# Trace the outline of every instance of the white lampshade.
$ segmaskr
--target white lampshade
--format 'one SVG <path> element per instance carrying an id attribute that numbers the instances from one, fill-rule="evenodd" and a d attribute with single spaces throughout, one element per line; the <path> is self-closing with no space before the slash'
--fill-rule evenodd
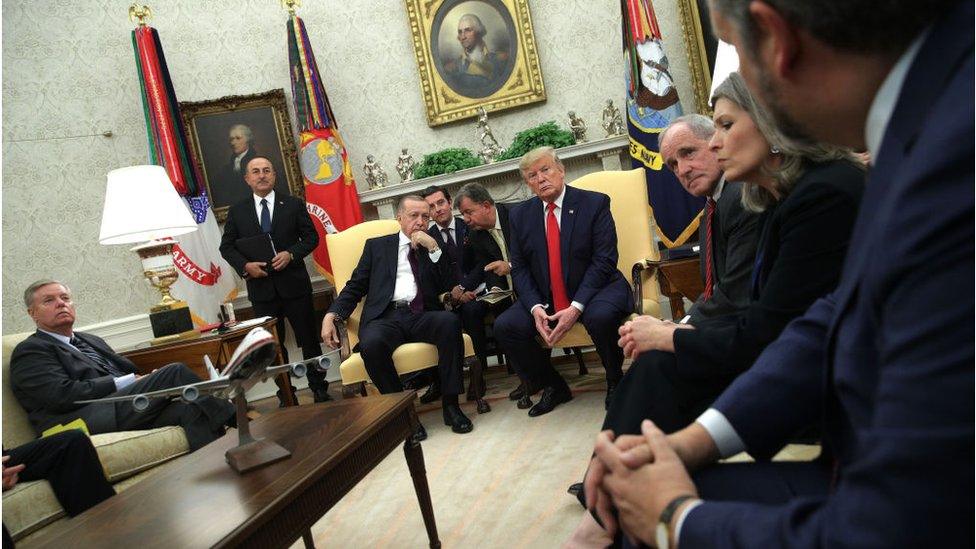
<path id="1" fill-rule="evenodd" d="M 193 231 L 198 228 L 193 216 L 173 186 L 163 166 L 143 165 L 117 169 L 108 173 L 106 192 L 99 238 L 101 244 L 123 244 L 175 236 Z"/>

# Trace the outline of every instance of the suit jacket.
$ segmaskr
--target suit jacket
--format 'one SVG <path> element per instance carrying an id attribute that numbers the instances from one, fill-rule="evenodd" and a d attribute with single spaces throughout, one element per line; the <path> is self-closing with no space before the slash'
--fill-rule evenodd
<path id="1" fill-rule="evenodd" d="M 633 310 L 629 286 L 617 268 L 618 255 L 615 225 L 610 210 L 610 200 L 608 195 L 567 186 L 562 206 L 560 232 L 560 245 L 563 276 L 568 299 L 585 305 L 599 292 L 607 288 L 602 296 L 623 310 Z M 535 304 L 552 304 L 544 207 L 540 198 L 533 197 L 513 207 L 509 217 L 511 225 L 510 254 L 513 282 L 521 304 L 528 310 Z"/>
<path id="2" fill-rule="evenodd" d="M 674 340 L 678 371 L 707 378 L 724 386 L 752 364 L 766 346 L 778 337 L 789 322 L 803 314 L 815 300 L 833 290 L 838 282 L 864 188 L 864 171 L 847 161 L 836 161 L 809 167 L 785 199 L 763 212 L 759 219 L 760 235 L 750 294 L 751 304 L 741 313 L 704 321 L 694 330 L 681 330 L 675 333 Z"/>
<path id="3" fill-rule="evenodd" d="M 349 317 L 364 295 L 366 299 L 360 321 L 360 325 L 363 329 L 370 321 L 380 316 L 391 303 L 395 286 L 400 232 L 396 234 L 372 238 L 366 241 L 362 255 L 349 280 L 329 309 L 339 317 L 344 319 Z M 416 249 L 420 279 L 419 286 L 423 294 L 425 311 L 444 311 L 443 304 L 438 300 L 438 296 L 452 287 L 452 274 L 447 255 L 442 251 L 441 257 L 436 263 L 432 262 L 425 248 L 420 247 Z"/>
<path id="4" fill-rule="evenodd" d="M 261 278 L 246 278 L 249 299 L 253 302 L 269 302 L 280 298 L 293 299 L 312 293 L 311 282 L 303 259 L 317 247 L 319 238 L 303 201 L 295 197 L 275 192 L 276 202 L 272 216 L 271 235 L 277 252 L 288 251 L 295 257 L 283 271 L 276 271 L 268 264 L 267 269 L 270 276 Z M 258 235 L 262 233 L 252 194 L 229 209 L 220 246 L 221 254 L 240 276 L 244 276 L 244 264 L 249 261 L 235 246 L 238 239 Z"/>
<path id="5" fill-rule="evenodd" d="M 689 311 L 691 324 L 696 325 L 706 319 L 741 312 L 749 306 L 751 294 L 751 278 L 758 239 L 758 215 L 744 209 L 741 202 L 742 182 L 725 182 L 720 196 L 716 203 L 713 220 L 712 238 L 713 292 L 711 298 L 707 300 L 700 296 Z M 708 225 L 704 221 L 699 227 L 699 240 L 702 254 L 701 267 L 702 280 L 706 280 L 706 266 L 705 259 Z"/>
<path id="6" fill-rule="evenodd" d="M 37 331 L 16 346 L 12 354 L 10 367 L 11 385 L 16 398 L 27 412 L 31 422 L 38 434 L 56 424 L 69 422 L 80 417 L 94 430 L 102 432 L 111 430 L 116 426 L 115 405 L 86 406 L 73 404 L 77 401 L 102 398 L 116 391 L 113 375 L 80 351 L 41 331 Z M 127 359 L 115 353 L 104 340 L 94 335 L 75 331 L 74 335 L 100 352 L 111 363 L 125 373 L 138 373 L 135 365 Z"/>
<path id="7" fill-rule="evenodd" d="M 820 419 L 824 430 L 824 446 L 838 461 L 832 493 L 823 498 L 798 500 L 777 508 L 741 503 L 706 502 L 687 515 L 679 543 L 691 547 L 720 546 L 967 546 L 972 543 L 973 437 L 974 351 L 973 167 L 974 115 L 973 3 L 967 1 L 948 11 L 931 29 L 908 72 L 869 177 L 864 207 L 858 216 L 852 245 L 836 292 L 816 302 L 802 318 L 791 324 L 749 372 L 739 378 L 714 405 L 727 417 L 754 456 L 769 456 L 786 443 L 796 426 Z"/>
<path id="8" fill-rule="evenodd" d="M 504 259 L 500 248 L 492 235 L 486 230 L 470 230 L 467 247 L 471 250 L 473 257 L 472 265 L 462 280 L 460 284 L 465 290 L 474 290 L 483 283 L 489 288 L 496 287 L 504 289 L 510 289 L 507 277 L 497 275 L 493 272 L 485 272 L 484 267 L 490 263 Z M 503 238 L 508 248 L 511 248 L 507 243 L 511 241 L 511 227 L 509 219 L 509 206 L 504 204 L 495 204 L 496 215 L 500 224 Z"/>
<path id="9" fill-rule="evenodd" d="M 455 271 L 461 273 L 461 277 L 471 268 L 473 261 L 473 253 L 470 247 L 466 245 L 467 239 L 470 233 L 469 228 L 462 218 L 455 216 L 455 235 L 454 233 L 455 247 L 451 252 L 445 244 L 444 238 L 440 226 L 434 223 L 429 227 L 427 232 L 434 238 L 440 248 L 446 252 L 452 268 L 452 276 Z M 453 280 L 452 286 L 460 282 L 460 276 L 457 280 Z"/>

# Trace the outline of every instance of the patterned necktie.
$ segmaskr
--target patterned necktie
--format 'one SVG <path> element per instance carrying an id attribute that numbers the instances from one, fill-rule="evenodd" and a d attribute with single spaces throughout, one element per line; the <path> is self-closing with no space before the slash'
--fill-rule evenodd
<path id="1" fill-rule="evenodd" d="M 547 230 L 547 245 L 550 280 L 554 311 L 558 312 L 566 308 L 570 305 L 566 292 L 561 265 L 561 255 L 559 226 L 554 213 L 555 203 L 547 203 L 548 212 L 546 224 Z"/>
<path id="2" fill-rule="evenodd" d="M 72 337 L 70 343 L 77 349 L 84 354 L 110 374 L 116 377 L 120 377 L 126 374 L 116 367 L 88 343 L 77 337 Z"/>
<path id="3" fill-rule="evenodd" d="M 716 204 L 712 198 L 708 198 L 706 204 L 706 243 L 705 266 L 705 284 L 703 292 L 703 297 L 706 301 L 712 297 L 714 280 L 713 267 L 713 226 L 715 206 Z"/>
<path id="4" fill-rule="evenodd" d="M 419 269 L 418 261 L 416 255 L 416 251 L 412 248 L 410 248 L 407 255 L 408 261 L 415 280 L 416 290 L 415 298 L 410 303 L 410 308 L 413 313 L 418 314 L 422 313 L 424 309 L 423 299 L 423 295 L 420 282 Z"/>
<path id="5" fill-rule="evenodd" d="M 271 217 L 267 201 L 266 199 L 262 198 L 260 202 L 262 208 L 260 222 L 262 231 L 266 233 L 271 233 Z"/>

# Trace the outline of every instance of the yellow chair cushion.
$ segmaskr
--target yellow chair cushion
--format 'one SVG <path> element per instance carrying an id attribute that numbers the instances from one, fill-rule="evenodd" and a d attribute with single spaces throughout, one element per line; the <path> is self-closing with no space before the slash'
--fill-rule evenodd
<path id="1" fill-rule="evenodd" d="M 425 369 L 437 364 L 439 359 L 437 350 L 434 345 L 426 343 L 408 343 L 398 347 L 393 354 L 393 359 L 396 370 L 400 376 L 408 373 Z M 348 385 L 354 383 L 370 381 L 360 353 L 355 353 L 340 364 L 340 373 L 343 385 Z M 474 355 L 473 346 L 469 335 L 463 333 L 465 356 L 469 357 Z"/>

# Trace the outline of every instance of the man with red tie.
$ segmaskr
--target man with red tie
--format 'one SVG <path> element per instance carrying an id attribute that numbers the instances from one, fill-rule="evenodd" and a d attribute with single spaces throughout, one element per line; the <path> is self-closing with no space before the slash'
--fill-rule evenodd
<path id="1" fill-rule="evenodd" d="M 610 210 L 610 198 L 603 194 L 565 186 L 565 168 L 551 147 L 540 147 L 525 154 L 519 165 L 522 177 L 536 196 L 517 205 L 510 213 L 511 234 L 510 253 L 513 281 L 518 298 L 515 304 L 497 318 L 494 327 L 495 337 L 510 359 L 515 370 L 530 386 L 525 389 L 530 394 L 539 388 L 544 389 L 539 402 L 528 411 L 534 417 L 550 412 L 558 405 L 573 399 L 568 386 L 549 361 L 549 350 L 541 346 L 537 337 L 549 346 L 556 345 L 574 324 L 581 322 L 592 339 L 606 371 L 608 391 L 607 403 L 622 375 L 623 354 L 617 343 L 617 330 L 622 320 L 633 311 L 629 286 L 617 267 L 618 254 L 615 225 Z"/>
<path id="2" fill-rule="evenodd" d="M 740 312 L 747 308 L 750 302 L 751 278 L 758 240 L 757 227 L 758 215 L 743 208 L 741 201 L 742 183 L 724 181 L 715 152 L 707 146 L 715 130 L 712 119 L 699 114 L 689 114 L 677 118 L 667 125 L 659 136 L 660 151 L 666 166 L 673 172 L 684 189 L 691 195 L 708 198 L 699 229 L 702 278 L 705 282 L 704 291 L 688 312 L 691 324 L 696 326 L 707 319 Z"/>

